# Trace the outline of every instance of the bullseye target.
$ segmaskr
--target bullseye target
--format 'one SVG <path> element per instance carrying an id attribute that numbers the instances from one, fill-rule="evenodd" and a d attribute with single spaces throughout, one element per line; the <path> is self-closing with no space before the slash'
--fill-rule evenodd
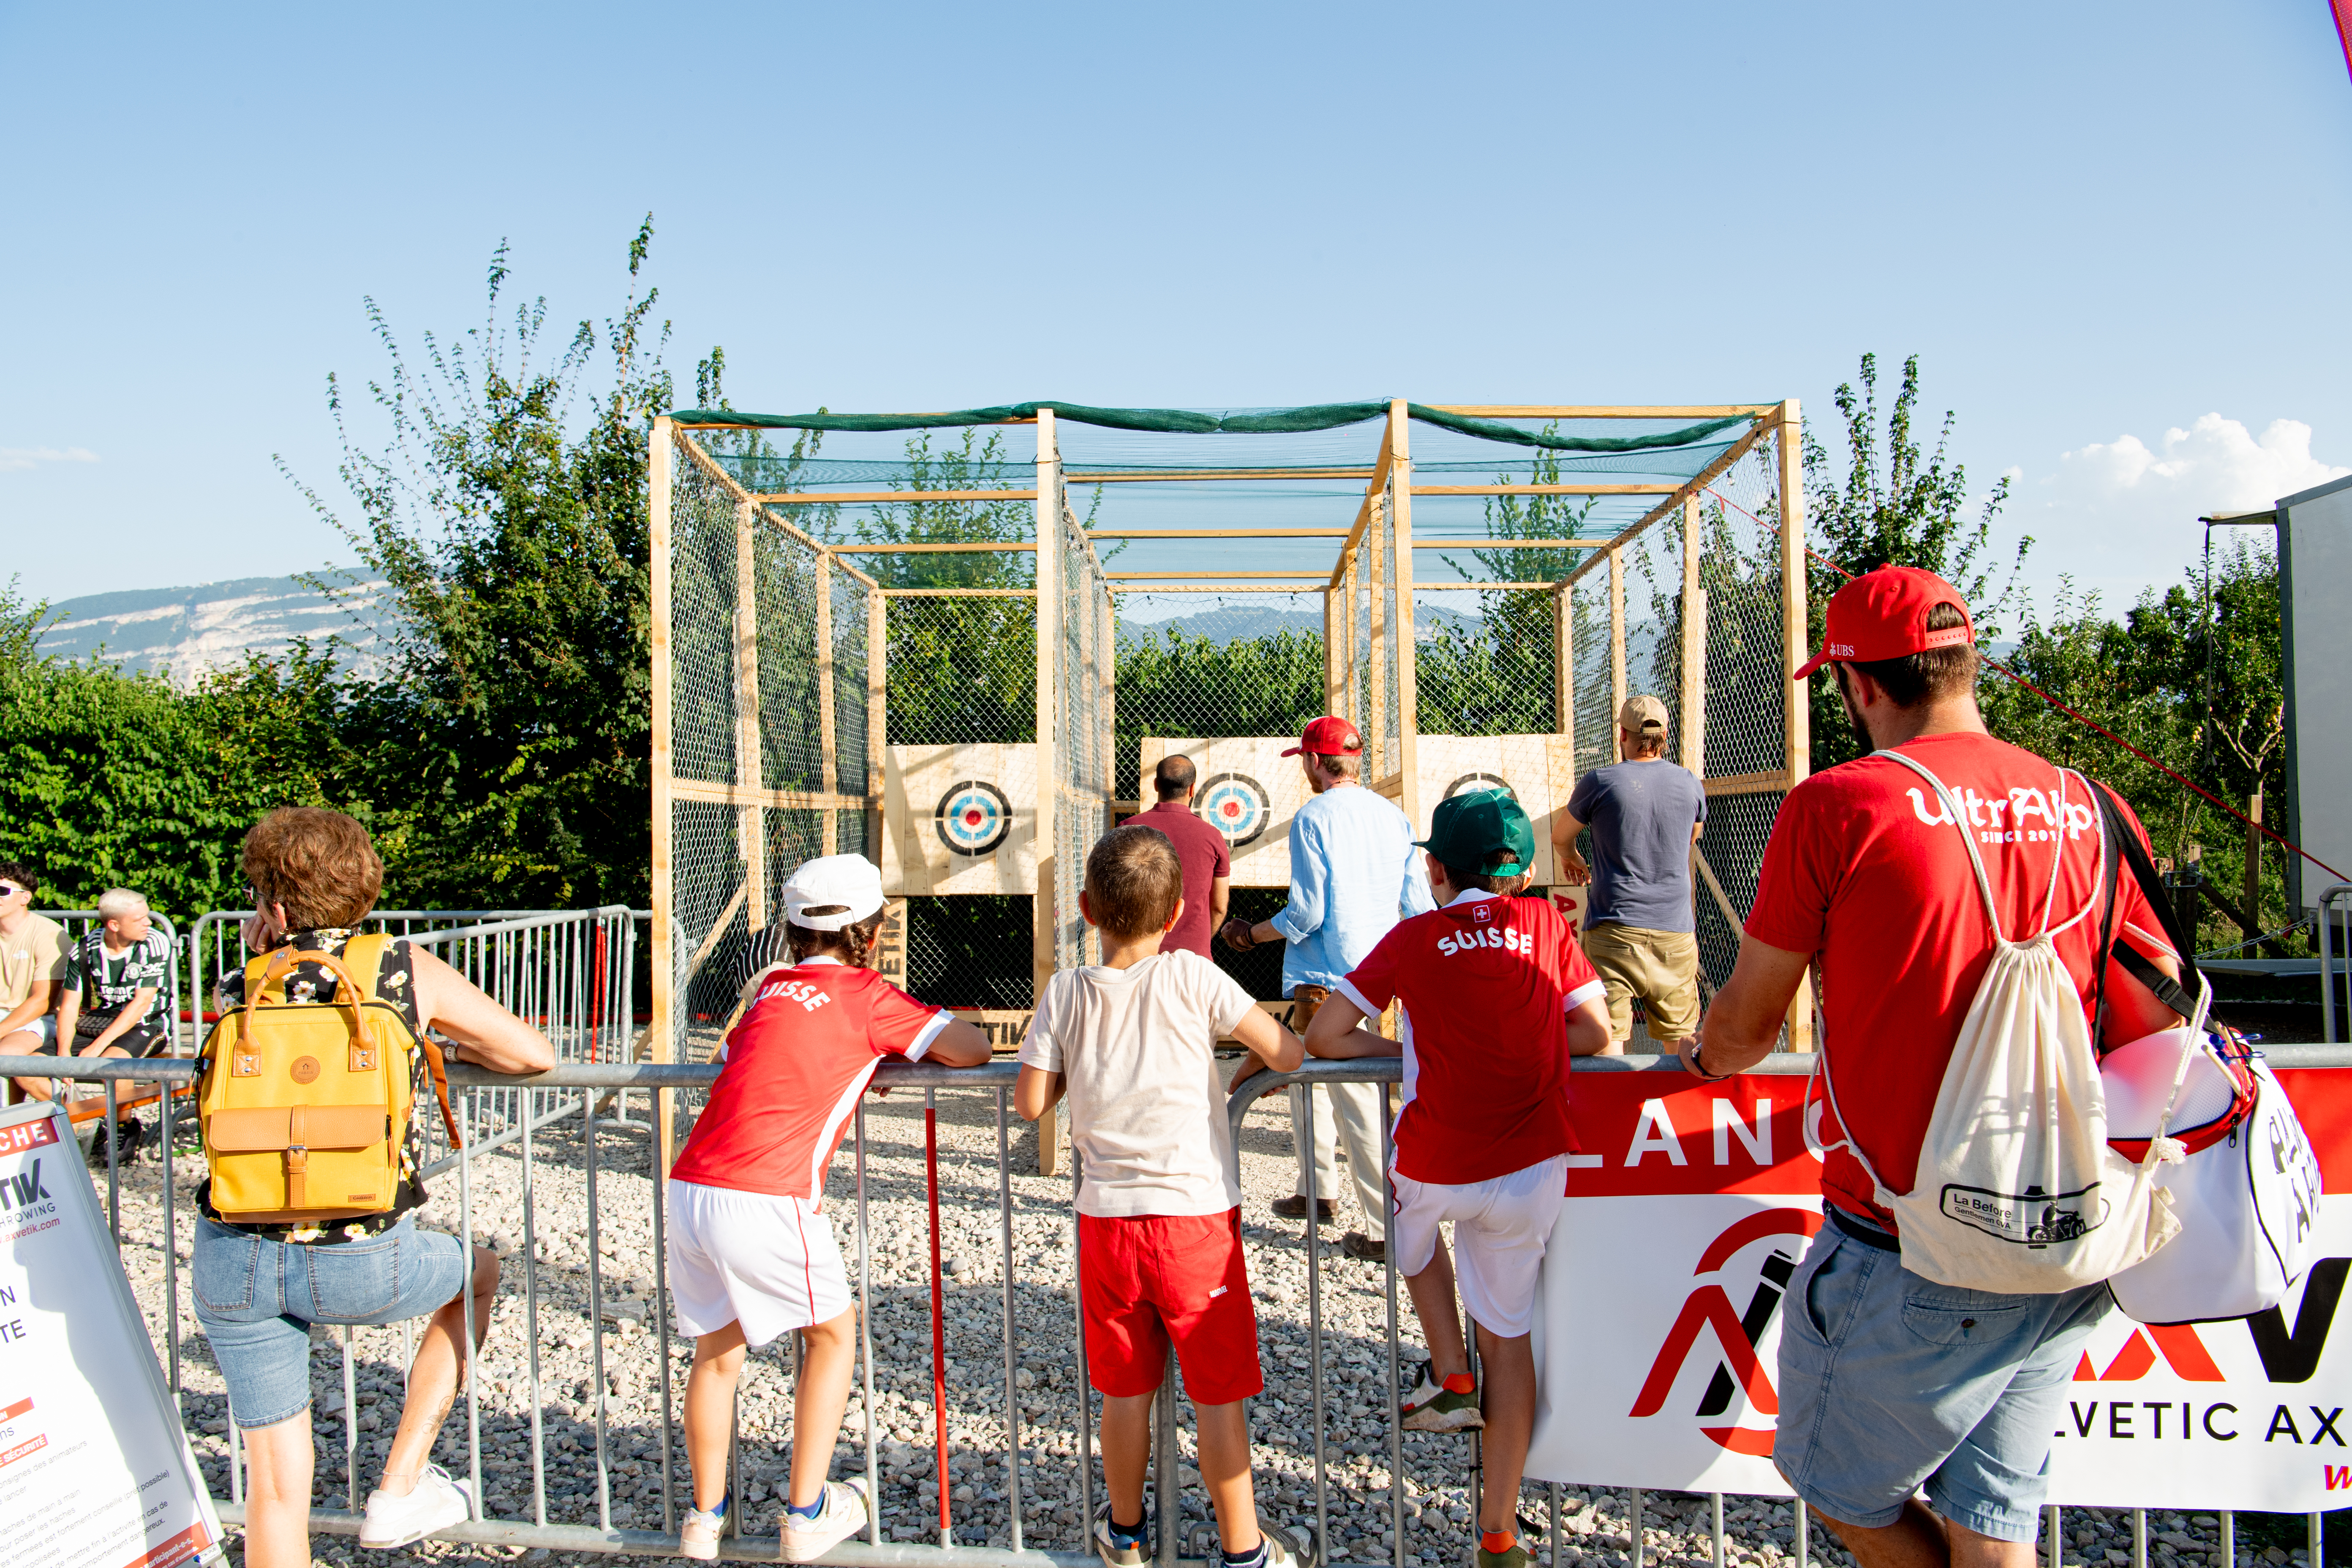
<path id="1" fill-rule="evenodd" d="M 1467 793 L 1489 791 L 1498 791 L 1517 800 L 1516 791 L 1508 782 L 1499 775 L 1483 772 L 1473 772 L 1455 779 L 1446 789 L 1444 798 L 1450 799 Z"/>
<path id="2" fill-rule="evenodd" d="M 952 784 L 941 796 L 935 813 L 935 825 L 940 839 L 953 854 L 977 858 L 992 852 L 1003 842 L 1012 826 L 1013 812 L 1008 797 L 994 785 L 981 780 L 968 780 Z"/>
<path id="3" fill-rule="evenodd" d="M 1198 816 L 1216 828 L 1234 847 L 1247 844 L 1260 836 L 1274 817 L 1268 793 L 1257 780 L 1236 772 L 1213 775 L 1199 789 L 1195 809 Z"/>

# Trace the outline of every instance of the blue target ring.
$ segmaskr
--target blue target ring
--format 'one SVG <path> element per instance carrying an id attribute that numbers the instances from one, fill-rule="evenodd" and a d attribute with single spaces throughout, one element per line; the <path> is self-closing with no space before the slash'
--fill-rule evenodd
<path id="1" fill-rule="evenodd" d="M 1013 813 L 1008 797 L 993 785 L 979 779 L 954 784 L 941 796 L 935 813 L 935 826 L 941 840 L 952 853 L 969 857 L 985 856 L 999 847 L 1009 833 Z"/>
<path id="2" fill-rule="evenodd" d="M 1246 774 L 1229 773 L 1213 776 L 1201 787 L 1196 797 L 1195 814 L 1218 830 L 1233 847 L 1251 843 L 1263 833 L 1274 816 L 1265 787 Z"/>

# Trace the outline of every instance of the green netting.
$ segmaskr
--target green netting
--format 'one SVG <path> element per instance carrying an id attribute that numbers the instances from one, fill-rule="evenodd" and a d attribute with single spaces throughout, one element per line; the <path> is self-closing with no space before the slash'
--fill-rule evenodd
<path id="1" fill-rule="evenodd" d="M 1041 410 L 1052 409 L 1057 419 L 1124 430 L 1171 434 L 1272 435 L 1320 431 L 1385 417 L 1391 405 L 1384 400 L 1218 413 L 1199 410 L 1103 408 L 1044 400 L 973 409 L 901 414 L 847 415 L 826 412 L 779 416 L 750 414 L 730 410 L 677 410 L 669 416 L 681 425 L 835 431 L 882 432 L 1008 423 L 1034 419 Z M 1484 439 L 1562 451 L 1622 452 L 1683 446 L 1751 421 L 1752 415 L 1736 415 L 1664 432 L 1620 437 L 1566 435 L 1449 413 L 1426 405 L 1408 403 L 1408 414 L 1416 420 Z"/>

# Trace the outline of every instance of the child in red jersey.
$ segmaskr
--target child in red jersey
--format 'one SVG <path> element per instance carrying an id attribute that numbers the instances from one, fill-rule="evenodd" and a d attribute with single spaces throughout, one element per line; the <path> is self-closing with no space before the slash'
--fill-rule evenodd
<path id="1" fill-rule="evenodd" d="M 1548 900 L 1516 897 L 1535 852 L 1532 825 L 1515 799 L 1498 790 L 1453 796 L 1435 807 L 1426 868 L 1439 908 L 1399 923 L 1338 987 L 1308 1027 L 1307 1052 L 1328 1058 L 1397 1054 L 1400 1046 L 1357 1026 L 1398 1004 L 1404 1095 L 1392 1142 L 1390 1243 L 1423 1326 L 1431 1358 L 1403 1409 L 1402 1426 L 1424 1432 L 1485 1428 L 1478 1568 L 1524 1568 L 1529 1558 L 1515 1536 L 1516 1505 L 1538 1394 L 1530 1338 L 1536 1282 L 1564 1195 L 1567 1155 L 1576 1148 L 1568 1110 L 1570 1057 L 1603 1053 L 1611 1037 L 1604 987 L 1564 921 Z M 1487 1382 L 1482 1411 L 1454 1300 L 1456 1278 L 1438 1226 L 1454 1222 L 1462 1297 L 1476 1326 Z"/>
<path id="2" fill-rule="evenodd" d="M 1079 911 L 1101 933 L 1102 963 L 1053 975 L 1021 1047 L 1016 1109 L 1034 1121 L 1068 1090 L 1072 1144 L 1083 1174 L 1076 1203 L 1087 1374 L 1105 1398 L 1101 1434 L 1106 1499 L 1091 1524 L 1093 1545 L 1106 1568 L 1144 1568 L 1153 1555 L 1142 1495 L 1150 1456 L 1152 1405 L 1171 1345 L 1195 1413 L 1200 1471 L 1213 1506 L 1225 1568 L 1297 1568 L 1307 1558 L 1297 1543 L 1256 1515 L 1244 1400 L 1264 1387 L 1240 1232 L 1239 1187 L 1214 1042 L 1230 1035 L 1277 1072 L 1295 1069 L 1304 1055 L 1299 1043 L 1224 973 L 1192 951 L 1160 947 L 1182 912 L 1183 865 L 1171 841 L 1154 828 L 1132 823 L 1108 833 L 1088 854 Z"/>
<path id="3" fill-rule="evenodd" d="M 714 1559 L 725 1521 L 727 1466 L 734 1394 L 746 1349 L 799 1329 L 804 1349 L 795 1394 L 791 1481 L 781 1532 L 783 1561 L 806 1563 L 867 1523 L 867 1501 L 856 1487 L 826 1479 L 855 1367 L 856 1315 L 840 1253 L 821 1206 L 826 1170 L 871 1076 L 884 1057 L 972 1068 L 989 1060 L 991 1047 L 980 1028 L 919 1003 L 866 967 L 885 905 L 878 871 L 862 857 L 845 854 L 806 861 L 782 888 L 792 963 L 770 965 L 746 987 L 752 997 L 722 1049 L 724 1067 L 667 1185 L 667 1255 L 678 1329 L 698 1342 L 685 1396 L 685 1426 L 695 1505 L 684 1522 L 680 1549 L 688 1558 Z"/>

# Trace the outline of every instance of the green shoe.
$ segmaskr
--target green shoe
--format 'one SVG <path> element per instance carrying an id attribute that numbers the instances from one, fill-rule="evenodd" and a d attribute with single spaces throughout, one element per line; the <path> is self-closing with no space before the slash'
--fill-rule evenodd
<path id="1" fill-rule="evenodd" d="M 1144 1518 L 1144 1534 L 1141 1541 L 1134 1544 L 1122 1543 L 1113 1536 L 1110 1503 L 1106 1500 L 1097 1506 L 1093 1523 L 1092 1544 L 1105 1568 L 1146 1568 L 1154 1556 L 1149 1510 Z"/>
<path id="2" fill-rule="evenodd" d="M 1435 1380 L 1431 1364 L 1423 1363 L 1417 1385 L 1401 1405 L 1402 1426 L 1407 1430 L 1437 1433 L 1457 1432 L 1483 1428 L 1484 1422 L 1476 1391 L 1465 1394 L 1453 1392 Z"/>
<path id="3" fill-rule="evenodd" d="M 1475 1568 L 1527 1568 L 1530 1561 L 1529 1554 L 1522 1543 L 1515 1539 L 1513 1545 L 1500 1552 L 1489 1552 L 1482 1545 L 1475 1550 Z"/>

